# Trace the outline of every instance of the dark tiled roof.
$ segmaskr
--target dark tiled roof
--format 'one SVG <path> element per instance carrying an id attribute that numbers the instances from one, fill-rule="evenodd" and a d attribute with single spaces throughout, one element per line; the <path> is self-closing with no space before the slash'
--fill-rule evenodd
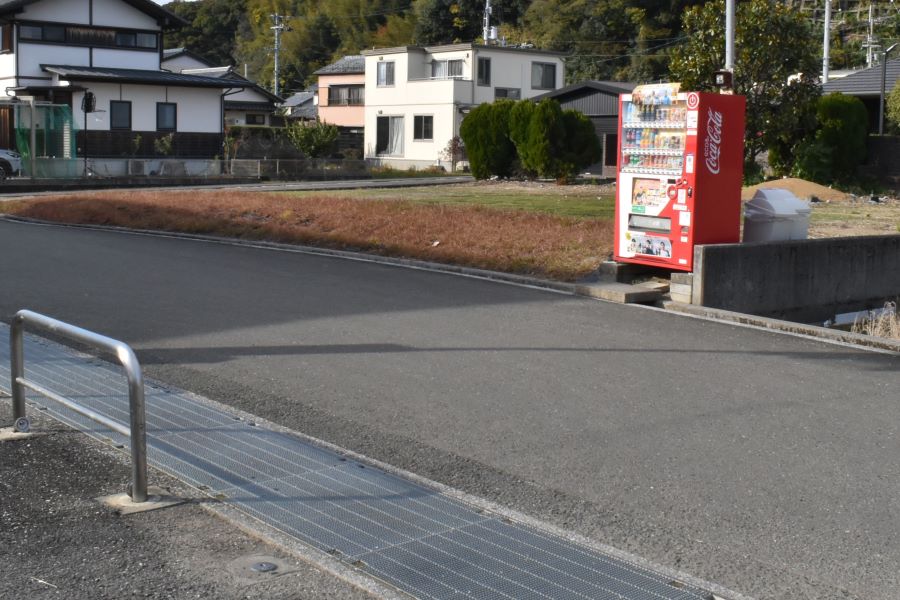
<path id="1" fill-rule="evenodd" d="M 841 92 L 848 95 L 859 96 L 880 96 L 883 64 L 861 70 L 841 78 L 830 80 L 823 85 L 823 93 Z M 900 77 L 900 57 L 886 61 L 886 93 L 890 93 Z"/>
<path id="2" fill-rule="evenodd" d="M 156 19 L 160 25 L 186 25 L 187 21 L 160 6 L 151 0 L 121 0 L 135 8 Z M 32 4 L 41 0 L 0 0 L 0 14 L 7 14 L 16 12 L 28 5 Z"/>
<path id="3" fill-rule="evenodd" d="M 271 101 L 279 104 L 283 102 L 282 98 L 276 96 L 264 88 L 235 72 L 233 67 L 215 67 L 196 69 L 184 69 L 181 74 L 207 76 L 238 82 L 246 88 L 251 89 L 266 97 Z"/>
<path id="4" fill-rule="evenodd" d="M 361 55 L 348 55 L 333 63 L 319 69 L 312 74 L 316 75 L 349 74 L 359 74 L 365 72 L 365 58 Z"/>
<path id="5" fill-rule="evenodd" d="M 547 98 L 557 98 L 575 93 L 579 93 L 588 90 L 593 90 L 616 96 L 623 93 L 630 93 L 637 84 L 625 82 L 605 81 L 588 80 L 574 84 L 533 97 L 532 100 L 537 101 Z"/>
<path id="6" fill-rule="evenodd" d="M 234 81 L 221 78 L 179 74 L 161 70 L 157 71 L 132 69 L 109 68 L 57 65 L 41 65 L 42 70 L 57 75 L 64 79 L 74 81 L 95 81 L 177 86 L 220 88 L 241 87 Z"/>
<path id="7" fill-rule="evenodd" d="M 284 105 L 287 107 L 293 107 L 302 105 L 313 100 L 315 93 L 311 91 L 296 92 L 284 101 Z"/>

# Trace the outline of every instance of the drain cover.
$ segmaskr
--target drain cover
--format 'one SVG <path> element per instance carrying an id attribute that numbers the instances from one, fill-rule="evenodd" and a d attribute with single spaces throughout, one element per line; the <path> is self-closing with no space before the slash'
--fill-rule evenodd
<path id="1" fill-rule="evenodd" d="M 274 571 L 278 569 L 278 567 L 275 563 L 264 561 L 260 561 L 262 562 L 257 562 L 251 565 L 250 569 L 255 572 L 262 573 L 269 573 Z"/>

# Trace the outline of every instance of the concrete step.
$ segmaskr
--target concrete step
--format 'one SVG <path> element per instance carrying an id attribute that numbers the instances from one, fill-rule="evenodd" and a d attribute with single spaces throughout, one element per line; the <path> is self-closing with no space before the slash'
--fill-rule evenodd
<path id="1" fill-rule="evenodd" d="M 645 284 L 634 285 L 612 282 L 576 285 L 575 294 L 621 303 L 650 303 L 660 300 L 668 290 L 668 285 L 660 282 L 649 282 Z"/>

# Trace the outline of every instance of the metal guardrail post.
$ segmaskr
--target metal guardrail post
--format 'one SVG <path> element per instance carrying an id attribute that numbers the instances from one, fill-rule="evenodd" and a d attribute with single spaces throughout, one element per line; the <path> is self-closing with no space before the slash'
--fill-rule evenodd
<path id="1" fill-rule="evenodd" d="M 19 310 L 13 319 L 10 331 L 11 361 L 11 385 L 14 419 L 26 418 L 25 403 L 25 388 L 31 389 L 131 439 L 132 463 L 132 483 L 131 498 L 134 503 L 146 502 L 148 498 L 147 454 L 146 449 L 146 428 L 143 379 L 140 365 L 132 349 L 125 343 L 28 310 Z M 89 345 L 93 348 L 114 354 L 124 368 L 128 382 L 130 413 L 130 428 L 125 426 L 59 395 L 25 378 L 24 373 L 24 327 L 26 323 L 66 338 Z"/>

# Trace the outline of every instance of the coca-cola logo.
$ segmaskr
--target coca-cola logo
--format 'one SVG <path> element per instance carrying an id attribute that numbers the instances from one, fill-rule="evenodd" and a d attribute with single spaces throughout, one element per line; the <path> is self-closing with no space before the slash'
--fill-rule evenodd
<path id="1" fill-rule="evenodd" d="M 704 144 L 704 150 L 705 162 L 708 169 L 712 174 L 718 174 L 720 170 L 720 159 L 723 123 L 723 117 L 722 113 L 711 109 L 708 114 L 707 125 L 707 135 Z"/>

